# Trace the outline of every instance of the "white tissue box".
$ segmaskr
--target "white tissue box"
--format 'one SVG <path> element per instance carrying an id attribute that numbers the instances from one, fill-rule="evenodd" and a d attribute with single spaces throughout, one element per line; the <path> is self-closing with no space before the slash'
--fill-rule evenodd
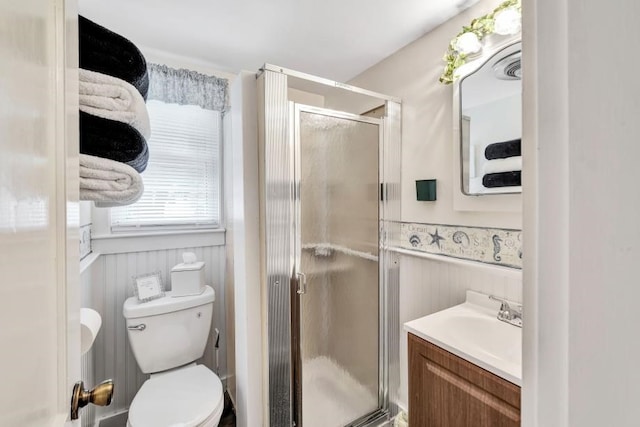
<path id="1" fill-rule="evenodd" d="M 183 263 L 179 264 L 173 267 L 171 271 L 171 278 L 172 296 L 174 297 L 192 295 L 198 295 L 205 291 L 204 262 L 201 261 L 187 264 Z"/>

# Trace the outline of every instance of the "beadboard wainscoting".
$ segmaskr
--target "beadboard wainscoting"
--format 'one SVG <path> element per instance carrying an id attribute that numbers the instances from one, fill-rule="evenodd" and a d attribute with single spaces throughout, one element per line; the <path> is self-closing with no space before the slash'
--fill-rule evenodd
<path id="1" fill-rule="evenodd" d="M 91 350 L 82 359 L 82 373 L 85 384 L 88 388 L 105 379 L 114 379 L 115 391 L 111 406 L 103 408 L 90 406 L 83 411 L 82 427 L 98 427 L 99 421 L 112 415 L 121 414 L 127 410 L 136 393 L 148 376 L 141 372 L 132 353 L 128 339 L 122 309 L 125 299 L 133 295 L 132 284 L 132 276 L 160 270 L 166 289 L 170 289 L 170 269 L 182 261 L 182 253 L 187 251 L 194 252 L 198 259 L 205 262 L 206 281 L 215 289 L 216 297 L 214 304 L 211 333 L 203 358 L 199 361 L 216 372 L 216 358 L 214 346 L 214 327 L 220 331 L 219 374 L 224 384 L 226 375 L 225 292 L 224 286 L 225 262 L 225 247 L 223 243 L 218 245 L 117 253 L 102 254 L 82 272 L 82 306 L 94 309 L 102 316 L 102 327 Z"/>
<path id="2" fill-rule="evenodd" d="M 407 347 L 407 334 L 403 328 L 405 322 L 428 315 L 464 302 L 466 297 L 466 290 L 472 290 L 501 297 L 518 302 L 522 302 L 522 270 L 468 261 L 462 261 L 435 255 L 431 259 L 423 258 L 423 253 L 407 254 L 403 252 L 400 256 L 400 297 L 400 360 L 401 382 L 399 394 L 399 404 L 403 409 L 407 409 L 408 384 Z"/>

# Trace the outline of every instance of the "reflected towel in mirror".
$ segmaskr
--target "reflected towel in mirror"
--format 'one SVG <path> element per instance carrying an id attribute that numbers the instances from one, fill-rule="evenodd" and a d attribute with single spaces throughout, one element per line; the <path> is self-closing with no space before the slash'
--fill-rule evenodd
<path id="1" fill-rule="evenodd" d="M 490 144 L 485 148 L 485 158 L 488 160 L 509 158 L 510 157 L 521 156 L 521 139 L 516 139 L 507 141 Z"/>
<path id="2" fill-rule="evenodd" d="M 510 171 L 512 172 L 507 172 L 487 174 L 483 176 L 482 182 L 483 186 L 488 188 L 521 186 L 521 171 Z"/>
<path id="3" fill-rule="evenodd" d="M 482 169 L 484 175 L 488 174 L 505 172 L 518 171 L 522 171 L 522 159 L 521 155 L 516 157 L 513 157 L 502 159 L 491 160 L 484 162 Z"/>

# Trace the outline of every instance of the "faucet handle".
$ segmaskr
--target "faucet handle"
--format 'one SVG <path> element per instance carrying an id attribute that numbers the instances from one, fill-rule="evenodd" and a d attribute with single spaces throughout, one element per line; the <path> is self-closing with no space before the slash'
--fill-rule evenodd
<path id="1" fill-rule="evenodd" d="M 501 318 L 507 316 L 509 316 L 512 309 L 510 305 L 506 300 L 490 295 L 489 297 L 490 299 L 501 303 L 499 310 L 498 317 Z"/>
<path id="2" fill-rule="evenodd" d="M 510 302 L 505 299 L 500 298 L 493 295 L 489 295 L 489 299 L 496 301 L 501 303 L 503 307 L 512 309 L 514 308 L 522 310 L 522 304 L 511 302 Z"/>
<path id="3" fill-rule="evenodd" d="M 497 317 L 498 319 L 519 327 L 522 327 L 522 310 L 523 312 L 522 304 L 515 303 L 511 303 L 504 299 L 489 295 L 489 299 L 496 301 L 501 303 Z"/>
<path id="4" fill-rule="evenodd" d="M 489 299 L 501 303 L 501 307 L 500 310 L 508 309 L 510 306 L 509 302 L 507 300 L 497 297 L 493 295 L 489 295 Z"/>

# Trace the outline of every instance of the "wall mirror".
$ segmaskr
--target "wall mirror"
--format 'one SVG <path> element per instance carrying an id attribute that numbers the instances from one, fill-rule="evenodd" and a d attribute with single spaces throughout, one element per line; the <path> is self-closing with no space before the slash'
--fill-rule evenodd
<path id="1" fill-rule="evenodd" d="M 456 81 L 459 107 L 455 109 L 458 117 L 453 118 L 459 123 L 461 188 L 464 194 L 476 196 L 491 194 L 499 194 L 522 193 L 521 182 L 522 160 L 521 152 L 522 118 L 521 49 L 521 42 L 517 41 L 500 48 L 495 53 L 485 56 L 486 60 L 473 61 L 480 64 Z"/>

